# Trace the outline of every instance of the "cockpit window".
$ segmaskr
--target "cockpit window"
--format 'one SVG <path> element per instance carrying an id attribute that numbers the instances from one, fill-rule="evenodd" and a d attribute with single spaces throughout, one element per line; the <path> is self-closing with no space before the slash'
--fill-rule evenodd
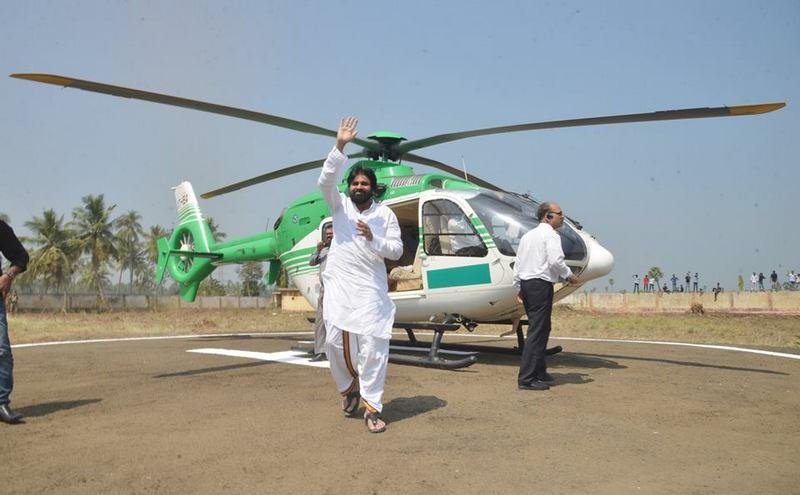
<path id="1" fill-rule="evenodd" d="M 509 193 L 486 191 L 482 191 L 466 200 L 484 224 L 495 242 L 499 251 L 503 254 L 509 256 L 516 256 L 516 251 L 522 236 L 540 224 L 536 218 L 539 203 L 529 198 Z M 566 223 L 557 231 L 561 238 L 562 246 L 567 261 L 579 261 L 584 259 L 586 255 L 586 247 L 579 235 Z"/>
<path id="2" fill-rule="evenodd" d="M 488 250 L 472 224 L 457 204 L 448 200 L 438 199 L 425 202 L 422 209 L 423 231 L 423 243 L 426 253 L 430 255 L 459 256 L 482 257 L 488 255 Z"/>

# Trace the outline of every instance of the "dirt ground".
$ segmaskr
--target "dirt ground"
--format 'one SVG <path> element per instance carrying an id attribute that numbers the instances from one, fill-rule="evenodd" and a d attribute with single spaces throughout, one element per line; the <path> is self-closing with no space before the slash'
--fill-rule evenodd
<path id="1" fill-rule="evenodd" d="M 800 479 L 800 360 L 712 349 L 568 340 L 550 342 L 563 345 L 566 351 L 548 360 L 557 384 L 547 392 L 518 391 L 516 387 L 518 356 L 482 354 L 477 364 L 462 371 L 442 371 L 390 364 L 384 412 L 390 428 L 382 435 L 369 435 L 360 419 L 344 419 L 327 369 L 226 356 L 191 353 L 186 350 L 209 347 L 264 352 L 287 351 L 298 339 L 272 335 L 240 336 L 92 343 L 16 348 L 14 406 L 28 417 L 25 425 L 0 425 L 0 477 L 3 493 L 501 493 L 795 493 Z"/>

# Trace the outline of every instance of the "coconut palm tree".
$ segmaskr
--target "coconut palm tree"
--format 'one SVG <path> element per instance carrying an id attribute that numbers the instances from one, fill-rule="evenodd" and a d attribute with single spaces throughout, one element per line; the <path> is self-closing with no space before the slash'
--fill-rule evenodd
<path id="1" fill-rule="evenodd" d="M 121 285 L 122 274 L 125 270 L 129 271 L 129 289 L 133 286 L 134 273 L 139 266 L 144 262 L 145 251 L 141 245 L 140 239 L 144 232 L 140 221 L 142 217 L 139 213 L 133 210 L 130 210 L 113 221 L 114 225 L 117 229 L 115 243 L 117 250 L 117 259 L 120 268 L 118 285 Z"/>
<path id="2" fill-rule="evenodd" d="M 218 225 L 214 220 L 212 216 L 207 218 L 209 229 L 217 241 L 224 240 L 227 236 L 226 232 L 221 231 Z"/>
<path id="3" fill-rule="evenodd" d="M 212 275 L 207 278 L 207 282 L 201 283 L 200 289 L 202 295 L 225 295 L 224 291 L 225 289 L 220 280 L 225 277 L 225 265 L 221 265 L 217 273 L 221 279 L 217 280 Z M 209 228 L 214 239 L 218 242 L 226 238 L 227 234 L 221 230 L 212 217 L 207 218 Z"/>
<path id="4" fill-rule="evenodd" d="M 114 244 L 113 226 L 114 222 L 111 215 L 116 205 L 106 206 L 103 194 L 95 196 L 90 195 L 82 197 L 83 207 L 76 207 L 73 211 L 73 220 L 70 225 L 75 231 L 77 238 L 76 242 L 82 253 L 89 255 L 89 260 L 81 275 L 82 281 L 97 291 L 98 299 L 105 306 L 105 295 L 102 288 L 108 285 L 109 267 L 111 260 L 117 256 L 117 250 Z"/>
<path id="5" fill-rule="evenodd" d="M 154 277 L 158 261 L 158 253 L 157 242 L 159 238 L 165 237 L 169 238 L 170 232 L 160 225 L 153 225 L 145 232 L 144 247 L 142 251 L 142 264 L 138 269 L 136 274 L 137 278 L 137 285 L 146 288 L 155 288 Z"/>
<path id="6" fill-rule="evenodd" d="M 152 225 L 149 229 L 145 236 L 146 240 L 146 251 L 147 259 L 154 267 L 158 261 L 158 253 L 157 242 L 159 238 L 165 237 L 169 237 L 170 232 L 160 225 Z"/>
<path id="7" fill-rule="evenodd" d="M 29 221 L 25 222 L 25 226 L 34 234 L 30 237 L 26 237 L 25 241 L 35 246 L 28 267 L 28 276 L 34 279 L 39 279 L 44 283 L 45 291 L 51 286 L 64 291 L 66 297 L 80 251 L 73 239 L 73 233 L 65 223 L 63 215 L 58 216 L 52 208 L 44 211 L 42 217 L 35 217 Z"/>

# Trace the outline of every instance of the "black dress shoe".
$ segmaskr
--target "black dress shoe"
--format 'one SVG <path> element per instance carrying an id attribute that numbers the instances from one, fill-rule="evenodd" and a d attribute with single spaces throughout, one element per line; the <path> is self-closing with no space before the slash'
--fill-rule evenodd
<path id="1" fill-rule="evenodd" d="M 0 421 L 10 424 L 16 424 L 21 422 L 23 418 L 22 414 L 12 410 L 8 404 L 0 405 Z"/>
<path id="2" fill-rule="evenodd" d="M 550 388 L 548 384 L 542 381 L 538 380 L 534 380 L 534 381 L 526 383 L 521 383 L 517 385 L 520 390 L 533 390 L 538 391 L 543 390 L 547 390 Z"/>
<path id="3" fill-rule="evenodd" d="M 550 383 L 554 382 L 555 380 L 552 375 L 551 375 L 545 371 L 546 372 L 540 372 L 537 376 L 537 380 L 540 381 Z"/>
<path id="4" fill-rule="evenodd" d="M 318 353 L 313 356 L 309 361 L 314 362 L 327 361 L 327 357 L 325 353 Z"/>

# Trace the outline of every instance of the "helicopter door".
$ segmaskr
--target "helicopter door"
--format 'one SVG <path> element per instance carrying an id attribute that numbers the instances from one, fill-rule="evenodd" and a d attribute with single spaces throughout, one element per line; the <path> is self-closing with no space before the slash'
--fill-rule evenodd
<path id="1" fill-rule="evenodd" d="M 420 195 L 420 220 L 422 243 L 422 267 L 423 283 L 426 290 L 442 290 L 450 292 L 461 289 L 466 290 L 499 281 L 502 277 L 502 269 L 490 260 L 488 250 L 472 221 L 478 218 L 467 208 L 462 208 L 452 197 L 448 197 L 437 191 L 426 191 Z"/>
<path id="2" fill-rule="evenodd" d="M 389 205 L 398 220 L 401 233 L 401 239 L 403 246 L 403 252 L 399 260 L 386 260 L 389 293 L 395 293 L 395 299 L 400 297 L 404 299 L 420 297 L 423 287 L 421 269 L 421 261 L 419 249 L 418 201 L 415 199 L 412 201 Z"/>

